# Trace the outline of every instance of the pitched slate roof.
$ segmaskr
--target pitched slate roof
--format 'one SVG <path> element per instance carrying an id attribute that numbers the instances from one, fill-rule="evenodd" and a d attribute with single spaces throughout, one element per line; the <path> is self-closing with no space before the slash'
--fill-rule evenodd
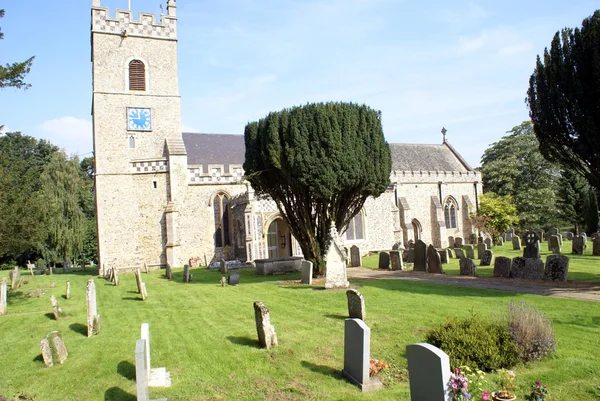
<path id="1" fill-rule="evenodd" d="M 394 143 L 390 144 L 392 163 L 392 170 L 407 171 L 459 171 L 464 172 L 473 170 L 469 165 L 448 142 L 444 144 L 402 144 Z M 244 161 L 245 155 L 244 135 L 184 133 L 182 135 L 187 153 L 188 165 L 224 164 L 227 171 L 229 164 L 241 165 Z"/>

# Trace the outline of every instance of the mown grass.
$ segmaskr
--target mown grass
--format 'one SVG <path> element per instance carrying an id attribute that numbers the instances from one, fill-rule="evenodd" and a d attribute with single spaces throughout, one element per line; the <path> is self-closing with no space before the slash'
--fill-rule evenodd
<path id="1" fill-rule="evenodd" d="M 98 310 L 102 317 L 102 333 L 92 338 L 85 337 L 86 319 L 85 284 L 90 277 L 82 273 L 33 277 L 19 290 L 9 292 L 8 315 L 0 317 L 0 395 L 12 396 L 20 391 L 43 401 L 66 400 L 135 400 L 134 349 L 142 321 L 150 323 L 152 367 L 165 366 L 171 373 L 173 386 L 166 389 L 150 389 L 151 398 L 166 397 L 170 400 L 370 400 L 409 400 L 405 346 L 422 340 L 428 328 L 453 316 L 498 314 L 506 310 L 509 300 L 528 301 L 553 320 L 558 345 L 556 354 L 545 360 L 516 368 L 520 400 L 535 379 L 549 386 L 553 400 L 596 400 L 595 389 L 600 383 L 600 303 L 551 298 L 533 295 L 395 280 L 365 280 L 352 282 L 366 298 L 367 322 L 371 329 L 371 355 L 390 363 L 393 367 L 382 376 L 387 387 L 374 393 L 364 394 L 342 378 L 344 319 L 347 315 L 345 291 L 329 291 L 297 284 L 298 275 L 262 277 L 243 269 L 240 286 L 222 288 L 219 284 L 220 273 L 194 268 L 194 282 L 183 284 L 181 270 L 176 270 L 174 281 L 167 281 L 159 271 L 143 274 L 149 296 L 145 302 L 139 299 L 133 274 L 120 275 L 121 283 L 117 288 L 97 276 Z M 258 348 L 252 303 L 261 299 L 269 308 L 281 345 L 270 351 Z M 38 341 L 51 330 L 61 331 L 70 355 L 65 365 L 46 368 L 41 359 Z M 69 317 L 57 321 L 52 318 L 49 298 L 53 293 Z M 71 280 L 71 300 L 62 298 L 67 280 Z M 39 287 L 45 294 L 40 298 L 28 298 Z"/>
<path id="2" fill-rule="evenodd" d="M 575 255 L 571 254 L 571 241 L 565 240 L 562 247 L 562 254 L 570 258 L 569 267 L 568 280 L 582 281 L 587 282 L 600 282 L 600 256 L 592 256 L 592 245 L 591 240 L 588 240 L 586 249 L 583 255 Z M 508 242 L 501 246 L 494 246 L 492 250 L 495 256 L 504 256 L 512 258 L 520 256 L 523 256 L 523 250 L 513 250 L 512 243 Z M 455 258 L 449 259 L 449 263 L 443 265 L 444 272 L 449 275 L 459 275 L 459 260 Z M 377 269 L 379 254 L 372 254 L 363 258 L 362 261 L 364 267 Z M 493 276 L 493 266 L 479 266 L 479 261 L 475 260 L 477 267 L 477 276 L 485 277 L 489 277 Z M 547 256 L 552 254 L 548 249 L 547 242 L 542 242 L 540 246 L 540 258 L 545 261 Z M 476 245 L 475 247 L 475 256 L 477 256 Z"/>

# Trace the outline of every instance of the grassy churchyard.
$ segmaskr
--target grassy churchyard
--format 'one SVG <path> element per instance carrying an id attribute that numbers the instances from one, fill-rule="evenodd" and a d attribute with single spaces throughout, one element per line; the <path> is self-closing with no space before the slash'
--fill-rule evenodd
<path id="1" fill-rule="evenodd" d="M 26 283 L 19 290 L 8 291 L 8 315 L 0 317 L 0 394 L 9 397 L 22 393 L 41 401 L 66 400 L 136 400 L 134 347 L 143 322 L 150 323 L 151 367 L 166 367 L 171 373 L 172 387 L 164 389 L 150 388 L 151 399 L 165 397 L 171 400 L 363 400 L 409 400 L 405 349 L 408 344 L 423 341 L 426 330 L 452 316 L 486 315 L 504 313 L 510 300 L 529 302 L 553 320 L 558 352 L 544 360 L 516 368 L 519 400 L 523 400 L 531 385 L 538 380 L 549 386 L 551 400 L 598 400 L 600 380 L 600 303 L 545 297 L 534 295 L 395 280 L 367 280 L 351 282 L 365 297 L 367 315 L 365 323 L 371 328 L 371 355 L 392 365 L 382 375 L 385 389 L 364 394 L 342 378 L 344 321 L 347 311 L 345 291 L 327 291 L 298 284 L 299 274 L 280 276 L 257 276 L 249 269 L 241 271 L 241 285 L 221 287 L 219 271 L 192 269 L 193 282 L 182 283 L 182 269 L 175 269 L 173 281 L 164 279 L 164 270 L 142 274 L 149 296 L 142 302 L 133 274 L 121 274 L 119 287 L 95 276 L 98 309 L 102 322 L 102 332 L 96 336 L 87 338 L 85 286 L 91 275 L 81 272 L 30 277 L 22 270 Z M 253 306 L 255 300 L 262 300 L 268 308 L 279 339 L 279 346 L 271 350 L 258 348 Z M 54 329 L 62 333 L 69 356 L 65 364 L 47 368 L 42 361 L 39 344 L 41 339 Z M 569 278 L 600 282 L 600 261 L 586 255 L 571 259 Z M 67 317 L 54 321 L 50 299 L 54 294 Z M 497 255 L 518 256 L 507 246 L 493 249 Z M 487 376 L 489 392 L 497 389 L 495 374 Z M 457 261 L 443 267 L 450 274 L 458 274 Z M 64 297 L 66 280 L 71 282 L 71 298 Z M 43 291 L 42 297 L 28 297 L 39 288 Z M 491 268 L 477 269 L 483 275 L 491 275 Z"/>

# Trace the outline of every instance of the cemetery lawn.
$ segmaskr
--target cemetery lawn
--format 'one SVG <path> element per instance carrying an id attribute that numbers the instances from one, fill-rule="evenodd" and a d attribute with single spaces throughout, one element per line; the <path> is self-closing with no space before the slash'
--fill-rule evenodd
<path id="1" fill-rule="evenodd" d="M 40 401 L 89 400 L 136 400 L 134 350 L 142 322 L 150 323 L 152 367 L 165 367 L 171 372 L 172 388 L 150 390 L 151 399 L 166 397 L 171 401 L 218 400 L 409 400 L 405 348 L 408 344 L 423 341 L 425 330 L 453 316 L 502 314 L 510 301 L 528 301 L 553 320 L 558 351 L 551 357 L 527 366 L 516 366 L 519 401 L 523 400 L 526 392 L 537 379 L 548 385 L 552 400 L 596 400 L 600 375 L 600 303 L 399 280 L 365 280 L 351 282 L 365 297 L 367 317 L 366 322 L 371 329 L 371 355 L 393 365 L 381 376 L 386 388 L 365 395 L 342 378 L 344 318 L 348 316 L 345 291 L 329 291 L 298 284 L 299 274 L 262 277 L 255 275 L 253 270 L 242 270 L 240 286 L 222 288 L 219 283 L 221 275 L 216 271 L 193 269 L 194 282 L 182 284 L 182 269 L 174 269 L 174 281 L 165 280 L 163 270 L 141 275 L 148 289 L 148 298 L 141 302 L 133 274 L 121 274 L 119 287 L 96 276 L 98 312 L 102 319 L 102 333 L 87 339 L 85 285 L 90 276 L 82 272 L 30 277 L 22 272 L 28 283 L 8 295 L 8 315 L 0 317 L 0 395 L 11 397 L 22 392 Z M 272 350 L 258 349 L 253 304 L 259 299 L 269 307 L 280 345 Z M 39 341 L 53 329 L 62 332 L 69 356 L 65 364 L 47 368 L 41 359 Z M 53 293 L 68 317 L 57 321 L 53 317 L 49 298 Z M 67 279 L 71 281 L 71 299 L 63 299 Z M 495 377 L 490 374 L 488 391 L 496 390 Z M 41 298 L 27 296 L 39 288 L 45 292 Z M 0 278 L 8 275 L 2 270 Z"/>

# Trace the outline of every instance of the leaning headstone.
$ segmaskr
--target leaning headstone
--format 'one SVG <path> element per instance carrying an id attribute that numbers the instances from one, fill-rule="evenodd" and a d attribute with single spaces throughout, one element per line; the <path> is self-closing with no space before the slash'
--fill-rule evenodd
<path id="1" fill-rule="evenodd" d="M 476 272 L 476 266 L 473 260 L 469 258 L 461 258 L 459 262 L 460 270 L 460 275 L 469 276 L 475 276 Z"/>
<path id="2" fill-rule="evenodd" d="M 50 345 L 50 341 L 45 337 L 40 342 L 40 349 L 44 362 L 47 367 L 51 367 L 54 365 L 52 349 Z"/>
<path id="3" fill-rule="evenodd" d="M 491 249 L 492 247 L 492 242 L 491 238 L 486 238 L 484 241 L 484 243 L 487 247 L 487 249 Z"/>
<path id="4" fill-rule="evenodd" d="M 86 291 L 87 317 L 87 326 L 88 324 L 87 336 L 90 337 L 99 333 L 100 329 L 100 316 L 97 312 L 96 297 L 96 292 L 95 283 L 93 279 L 89 279 L 87 284 Z"/>
<path id="5" fill-rule="evenodd" d="M 392 250 L 394 251 L 390 251 L 390 257 L 392 270 L 397 271 L 403 270 L 404 269 L 402 257 L 401 253 L 397 250 Z"/>
<path id="6" fill-rule="evenodd" d="M 66 284 L 66 290 L 65 299 L 70 299 L 70 281 L 67 281 Z"/>
<path id="7" fill-rule="evenodd" d="M 331 225 L 329 233 L 329 243 L 325 252 L 326 273 L 325 284 L 325 289 L 343 288 L 347 288 L 349 285 L 346 274 L 347 258 L 342 245 L 338 234 L 334 224 Z"/>
<path id="8" fill-rule="evenodd" d="M 450 394 L 448 394 L 448 384 L 451 376 L 449 359 L 448 355 L 438 348 L 428 343 L 419 343 L 406 346 L 406 351 L 408 366 L 411 401 L 446 401 L 450 400 Z"/>
<path id="9" fill-rule="evenodd" d="M 136 269 L 135 274 L 138 291 L 142 297 L 142 301 L 146 299 L 147 295 L 145 284 L 142 280 L 141 274 L 139 269 L 140 268 Z"/>
<path id="10" fill-rule="evenodd" d="M 183 273 L 183 282 L 185 283 L 189 283 L 192 279 L 192 274 L 190 273 L 190 269 L 189 265 L 185 264 L 184 266 Z"/>
<path id="11" fill-rule="evenodd" d="M 454 248 L 459 248 L 463 246 L 463 238 L 459 237 L 455 237 Z"/>
<path id="12" fill-rule="evenodd" d="M 141 338 L 145 343 L 145 369 L 147 373 L 148 385 L 150 387 L 170 387 L 171 383 L 170 372 L 167 371 L 165 367 L 155 368 L 151 368 L 150 345 L 150 336 L 149 327 L 148 323 L 142 323 L 141 328 Z"/>
<path id="13" fill-rule="evenodd" d="M 9 275 L 11 282 L 11 290 L 14 290 L 17 286 L 18 281 L 19 283 L 20 275 L 20 271 L 18 267 L 16 265 L 13 270 L 9 271 Z"/>
<path id="14" fill-rule="evenodd" d="M 68 353 L 61 335 L 58 331 L 53 331 L 40 341 L 40 348 L 44 362 L 46 366 L 51 367 L 55 364 L 63 364 L 68 357 Z"/>
<path id="15" fill-rule="evenodd" d="M 4 276 L 0 282 L 0 316 L 5 315 L 7 312 L 7 282 L 5 277 Z"/>
<path id="16" fill-rule="evenodd" d="M 595 256 L 600 256 L 600 236 L 597 237 L 593 239 L 593 253 L 591 253 Z"/>
<path id="17" fill-rule="evenodd" d="M 585 246 L 585 240 L 583 236 L 579 235 L 578 236 L 574 236 L 572 242 L 572 254 L 583 254 Z"/>
<path id="18" fill-rule="evenodd" d="M 380 252 L 379 255 L 379 259 L 378 268 L 380 269 L 384 269 L 388 270 L 390 267 L 390 255 L 386 252 Z"/>
<path id="19" fill-rule="evenodd" d="M 344 364 L 343 373 L 346 378 L 360 388 L 364 392 L 375 390 L 383 387 L 382 383 L 375 378 L 371 378 L 369 373 L 370 365 L 370 328 L 360 319 L 351 319 L 345 319 L 344 336 Z"/>
<path id="20" fill-rule="evenodd" d="M 274 327 L 270 322 L 270 316 L 268 308 L 260 301 L 254 302 L 255 319 L 258 336 L 258 339 L 260 346 L 269 349 L 273 347 L 278 345 L 277 335 Z"/>
<path id="21" fill-rule="evenodd" d="M 495 258 L 493 274 L 494 277 L 503 277 L 507 278 L 510 277 L 511 265 L 511 259 L 507 257 L 500 256 Z"/>
<path id="22" fill-rule="evenodd" d="M 473 245 L 464 245 L 466 257 L 471 259 L 475 259 L 475 257 Z"/>
<path id="23" fill-rule="evenodd" d="M 525 247 L 524 246 L 523 257 L 526 258 L 532 258 L 536 259 L 539 258 L 539 239 L 538 232 L 534 231 L 528 231 L 523 234 L 523 240 Z"/>
<path id="24" fill-rule="evenodd" d="M 304 284 L 312 285 L 313 267 L 313 263 L 309 261 L 303 260 L 301 269 L 302 269 L 301 283 Z"/>
<path id="25" fill-rule="evenodd" d="M 485 250 L 483 254 L 480 262 L 480 266 L 490 266 L 493 264 L 494 260 L 494 258 L 493 251 L 489 250 Z"/>
<path id="26" fill-rule="evenodd" d="M 548 244 L 548 250 L 554 254 L 561 254 L 561 249 L 558 235 L 549 235 Z"/>
<path id="27" fill-rule="evenodd" d="M 31 263 L 28 259 L 28 261 L 26 265 L 27 268 L 30 272 L 31 276 L 34 276 L 34 271 L 36 267 L 36 265 Z"/>
<path id="28" fill-rule="evenodd" d="M 425 243 L 420 240 L 415 241 L 414 258 L 414 263 L 413 270 L 418 271 L 427 272 L 427 247 Z"/>
<path id="29" fill-rule="evenodd" d="M 362 266 L 362 264 L 360 250 L 356 245 L 353 245 L 350 249 L 350 259 L 351 263 L 350 264 L 351 267 L 358 267 Z"/>
<path id="30" fill-rule="evenodd" d="M 466 257 L 464 252 L 462 248 L 455 248 L 454 250 L 456 254 L 456 258 L 461 259 Z"/>
<path id="31" fill-rule="evenodd" d="M 219 272 L 224 275 L 227 274 L 227 265 L 225 260 L 223 259 L 221 259 L 219 263 L 220 263 Z"/>
<path id="32" fill-rule="evenodd" d="M 569 259 L 567 256 L 559 255 L 549 255 L 546 260 L 545 270 L 544 275 L 544 279 L 549 280 L 566 282 L 567 280 L 569 264 Z"/>
<path id="33" fill-rule="evenodd" d="M 513 250 L 521 250 L 521 242 L 519 237 L 517 236 L 513 236 L 512 239 Z"/>
<path id="34" fill-rule="evenodd" d="M 346 290 L 347 299 L 348 311 L 349 318 L 353 318 L 360 319 L 364 321 L 366 317 L 365 305 L 364 298 L 358 291 L 353 289 Z"/>
<path id="35" fill-rule="evenodd" d="M 483 255 L 487 248 L 486 244 L 485 244 L 482 242 L 477 244 L 477 257 L 480 261 L 482 259 Z"/>
<path id="36" fill-rule="evenodd" d="M 448 262 L 448 250 L 446 249 L 438 249 L 437 251 L 440 257 L 441 263 L 443 264 L 447 264 Z"/>
<path id="37" fill-rule="evenodd" d="M 59 306 L 57 301 L 54 295 L 51 295 L 50 299 L 51 301 L 54 317 L 57 321 L 58 320 L 62 317 L 62 308 Z"/>
<path id="38" fill-rule="evenodd" d="M 442 264 L 440 256 L 438 252 L 432 244 L 427 247 L 427 260 L 426 258 L 427 272 L 430 273 L 436 273 L 440 274 L 443 273 Z"/>
<path id="39" fill-rule="evenodd" d="M 228 275 L 228 279 L 227 277 L 228 284 L 234 286 L 239 284 L 240 280 L 240 275 L 241 274 L 236 273 Z"/>
<path id="40" fill-rule="evenodd" d="M 147 297 L 147 293 L 146 286 L 144 282 L 142 282 L 141 285 L 141 296 L 142 300 L 145 300 Z"/>

